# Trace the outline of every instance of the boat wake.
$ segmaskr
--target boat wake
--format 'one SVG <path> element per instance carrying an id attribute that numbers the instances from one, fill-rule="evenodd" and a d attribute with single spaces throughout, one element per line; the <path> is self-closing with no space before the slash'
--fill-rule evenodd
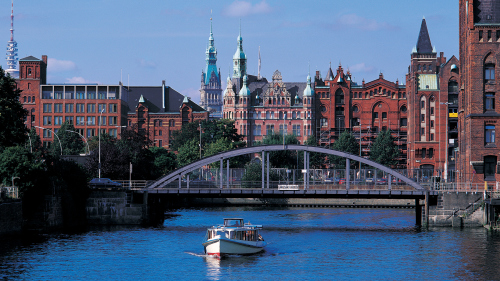
<path id="1" fill-rule="evenodd" d="M 212 257 L 212 256 L 204 254 L 199 254 L 191 252 L 184 252 L 190 255 L 192 255 L 198 257 Z"/>

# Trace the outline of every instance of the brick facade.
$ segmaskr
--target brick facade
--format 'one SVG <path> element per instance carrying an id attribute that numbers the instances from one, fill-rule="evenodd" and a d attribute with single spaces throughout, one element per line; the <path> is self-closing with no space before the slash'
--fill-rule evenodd
<path id="1" fill-rule="evenodd" d="M 458 115 L 459 143 L 457 168 L 459 172 L 456 179 L 462 182 L 481 182 L 485 181 L 492 182 L 500 181 L 499 164 L 500 143 L 494 134 L 500 127 L 500 99 L 496 96 L 500 89 L 500 84 L 496 83 L 500 62 L 498 58 L 500 53 L 500 12 L 493 8 L 497 1 L 489 0 L 468 1 L 460 0 L 459 4 L 460 42 L 460 85 Z"/>

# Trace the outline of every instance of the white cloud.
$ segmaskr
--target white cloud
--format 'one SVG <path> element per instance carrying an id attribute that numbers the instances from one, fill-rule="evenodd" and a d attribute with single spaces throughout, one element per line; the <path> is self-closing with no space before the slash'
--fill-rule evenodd
<path id="1" fill-rule="evenodd" d="M 373 31 L 385 29 L 393 30 L 397 28 L 385 22 L 378 22 L 375 20 L 362 17 L 355 14 L 347 14 L 341 16 L 337 21 L 338 25 L 343 28 L 353 28 L 366 31 Z"/>
<path id="2" fill-rule="evenodd" d="M 368 66 L 364 63 L 360 63 L 353 66 L 349 67 L 349 71 L 350 69 L 351 73 L 362 72 L 372 72 L 376 69 L 372 66 Z"/>
<path id="3" fill-rule="evenodd" d="M 199 105 L 200 101 L 200 93 L 199 89 L 191 88 L 187 88 L 189 89 L 186 89 L 179 91 L 182 95 L 189 97 L 192 101 Z"/>
<path id="4" fill-rule="evenodd" d="M 76 70 L 77 68 L 76 64 L 72 61 L 64 60 L 60 60 L 53 58 L 48 58 L 48 63 L 47 65 L 48 71 L 52 72 L 56 72 L 69 71 Z"/>
<path id="5" fill-rule="evenodd" d="M 148 68 L 152 69 L 157 67 L 157 64 L 155 62 L 146 60 L 145 59 L 141 59 L 140 61 L 139 59 L 139 63 L 140 67 L 147 68 Z"/>
<path id="6" fill-rule="evenodd" d="M 74 84 L 81 84 L 96 83 L 91 81 L 84 79 L 86 78 L 80 77 L 73 77 L 71 78 L 66 78 L 67 83 Z"/>
<path id="7" fill-rule="evenodd" d="M 230 17 L 243 17 L 255 14 L 263 14 L 270 13 L 272 10 L 271 6 L 264 0 L 254 5 L 251 2 L 245 1 L 236 0 L 228 6 L 223 10 L 223 14 Z"/>

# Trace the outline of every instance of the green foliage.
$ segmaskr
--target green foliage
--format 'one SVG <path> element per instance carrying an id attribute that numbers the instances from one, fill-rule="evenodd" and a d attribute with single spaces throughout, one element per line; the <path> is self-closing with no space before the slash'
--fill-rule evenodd
<path id="1" fill-rule="evenodd" d="M 181 167 L 191 163 L 200 159 L 199 150 L 199 142 L 195 139 L 191 140 L 188 140 L 185 144 L 180 147 L 179 146 L 177 157 L 179 166 Z"/>
<path id="2" fill-rule="evenodd" d="M 27 136 L 28 131 L 24 123 L 24 121 L 27 115 L 27 111 L 24 109 L 19 100 L 21 91 L 17 89 L 15 81 L 10 75 L 6 76 L 4 71 L 0 67 L 0 144 L 0 148 L 5 147 L 14 146 L 20 144 L 24 144 Z"/>
<path id="3" fill-rule="evenodd" d="M 176 158 L 177 158 L 175 154 L 161 147 L 151 147 L 148 149 L 152 152 L 154 159 L 154 178 L 157 178 L 168 173 L 169 172 L 177 168 L 177 162 Z"/>
<path id="4" fill-rule="evenodd" d="M 245 172 L 241 179 L 244 184 L 244 186 L 254 186 L 256 185 L 251 185 L 250 182 L 261 182 L 262 180 L 262 165 L 260 161 L 252 161 L 245 165 Z M 271 170 L 270 169 L 269 175 L 270 181 L 276 181 L 280 180 L 278 175 L 275 171 Z M 264 175 L 266 182 L 267 180 L 267 167 L 265 167 L 264 171 Z"/>
<path id="5" fill-rule="evenodd" d="M 359 155 L 359 144 L 354 135 L 346 130 L 345 130 L 333 144 L 332 147 L 333 150 L 345 152 L 355 155 Z M 330 155 L 329 158 L 332 164 L 334 164 L 336 169 L 344 169 L 345 167 L 346 160 L 345 158 L 333 155 Z M 352 168 L 356 167 L 358 162 L 356 161 L 351 161 L 350 163 Z"/>
<path id="6" fill-rule="evenodd" d="M 28 188 L 34 188 L 40 181 L 46 169 L 46 162 L 35 159 L 28 149 L 20 146 L 12 146 L 4 149 L 0 154 L 0 179 L 2 179 L 1 184 L 5 186 L 12 186 L 12 177 L 18 177 L 20 178 L 15 180 L 15 185 L 20 187 L 20 194 L 24 193 Z"/>
<path id="7" fill-rule="evenodd" d="M 371 147 L 370 152 L 370 160 L 372 160 L 383 165 L 390 167 L 396 166 L 398 162 L 397 160 L 399 156 L 399 151 L 394 139 L 389 131 L 385 130 L 380 132 L 380 133 L 375 140 Z"/>
<path id="8" fill-rule="evenodd" d="M 216 154 L 238 148 L 237 146 L 238 144 L 237 142 L 233 142 L 225 138 L 221 138 L 207 145 L 204 151 L 204 157 L 212 156 Z M 249 160 L 248 155 L 243 155 L 239 156 L 230 158 L 230 164 L 229 164 L 231 168 L 240 168 L 244 166 Z M 211 168 L 216 168 L 220 167 L 219 162 L 210 164 Z M 227 165 L 226 161 L 225 160 L 223 164 L 225 168 Z"/>
<path id="9" fill-rule="evenodd" d="M 181 130 L 175 131 L 172 134 L 171 147 L 173 151 L 179 151 L 180 147 L 184 145 L 189 141 L 197 140 L 199 144 L 201 138 L 202 150 L 210 144 L 224 138 L 234 143 L 234 148 L 245 147 L 246 143 L 242 141 L 244 136 L 238 134 L 233 120 L 225 119 L 221 120 L 217 120 L 201 121 L 201 137 L 200 134 L 200 122 L 187 123 L 183 125 Z"/>
<path id="10" fill-rule="evenodd" d="M 277 168 L 293 168 L 297 167 L 297 153 L 294 151 L 274 151 L 270 153 L 270 158 L 271 166 Z M 277 145 L 283 144 L 283 136 L 280 134 L 271 133 L 273 134 L 268 135 L 263 139 L 262 144 L 265 145 Z M 285 135 L 285 144 L 300 144 L 295 135 Z M 261 145 L 258 142 L 257 145 Z"/>
<path id="11" fill-rule="evenodd" d="M 310 167 L 313 168 L 321 168 L 322 166 L 325 162 L 326 156 L 320 153 L 311 152 L 309 157 L 310 163 Z M 312 135 L 307 138 L 305 145 L 310 146 L 317 146 L 317 141 L 316 136 Z M 300 159 L 300 162 L 303 163 L 303 154 L 299 155 Z"/>
<path id="12" fill-rule="evenodd" d="M 54 140 L 53 144 L 49 149 L 51 154 L 58 157 L 61 153 L 61 147 L 62 145 L 62 155 L 77 155 L 86 151 L 86 145 L 81 137 L 78 133 L 73 133 L 77 131 L 74 126 L 68 122 L 64 122 L 61 126 L 57 132 L 57 136 L 58 136 L 61 143 L 61 146 L 59 146 L 58 139 L 54 135 Z"/>

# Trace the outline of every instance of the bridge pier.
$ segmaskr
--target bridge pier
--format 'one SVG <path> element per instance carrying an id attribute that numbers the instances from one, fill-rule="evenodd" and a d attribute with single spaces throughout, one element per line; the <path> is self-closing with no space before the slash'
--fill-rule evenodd
<path id="1" fill-rule="evenodd" d="M 421 226 L 422 224 L 422 206 L 420 204 L 420 199 L 415 199 L 415 204 L 416 220 L 416 224 L 417 226 Z"/>
<path id="2" fill-rule="evenodd" d="M 346 158 L 346 168 L 345 172 L 346 174 L 345 176 L 346 180 L 346 188 L 347 190 L 350 189 L 350 159 L 348 158 Z"/>
<path id="3" fill-rule="evenodd" d="M 261 170 L 262 174 L 261 172 L 262 184 L 262 189 L 266 188 L 265 187 L 265 172 L 264 174 L 265 170 L 265 151 L 262 151 L 262 157 L 261 166 L 262 164 Z"/>
<path id="4" fill-rule="evenodd" d="M 220 182 L 220 189 L 224 188 L 223 187 L 223 158 L 221 158 L 220 161 L 220 174 L 219 172 L 220 176 L 219 174 L 220 179 L 219 184 Z"/>

